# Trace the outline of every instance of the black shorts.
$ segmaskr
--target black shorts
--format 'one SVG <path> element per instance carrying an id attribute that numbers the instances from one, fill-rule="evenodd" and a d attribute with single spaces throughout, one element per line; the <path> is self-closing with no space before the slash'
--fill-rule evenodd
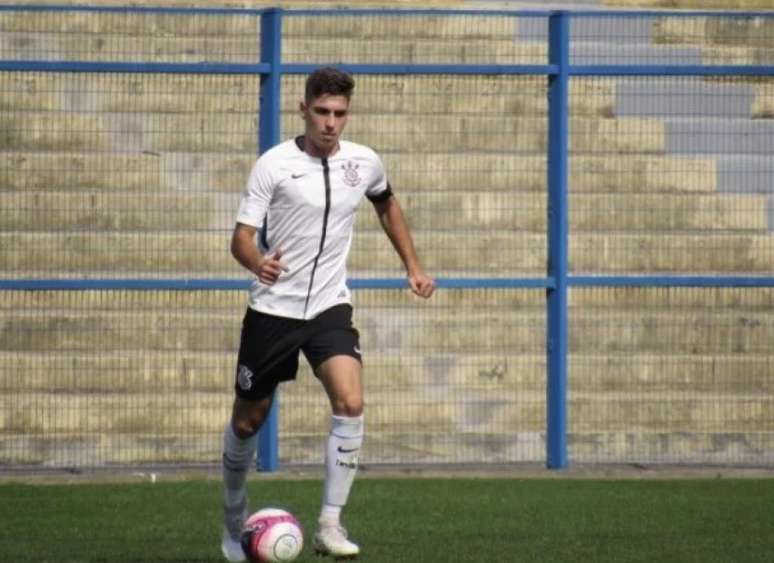
<path id="1" fill-rule="evenodd" d="M 252 400 L 260 400 L 271 395 L 280 382 L 295 379 L 298 367 L 299 351 L 303 353 L 314 370 L 328 358 L 338 355 L 350 356 L 362 362 L 359 345 L 359 334 L 352 324 L 352 307 L 346 303 L 332 307 L 311 320 L 301 320 L 270 315 L 248 308 L 243 322 L 234 390 L 239 397 Z"/>

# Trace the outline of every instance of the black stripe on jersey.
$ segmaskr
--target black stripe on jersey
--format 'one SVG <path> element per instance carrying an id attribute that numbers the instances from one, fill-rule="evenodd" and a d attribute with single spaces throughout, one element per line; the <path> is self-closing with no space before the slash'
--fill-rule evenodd
<path id="1" fill-rule="evenodd" d="M 323 250 L 326 237 L 328 219 L 330 211 L 331 196 L 330 172 L 327 158 L 323 157 L 322 161 L 325 190 L 325 209 L 323 218 L 322 233 L 318 253 L 315 258 L 310 278 L 307 296 L 306 297 L 303 316 L 305 317 L 313 285 L 315 274 L 318 264 L 318 262 Z"/>
<path id="2" fill-rule="evenodd" d="M 393 194 L 390 184 L 388 183 L 386 189 L 382 192 L 373 196 L 367 196 L 369 200 L 373 203 L 379 203 L 385 201 L 390 198 Z"/>
<path id="3" fill-rule="evenodd" d="M 260 241 L 261 250 L 263 253 L 268 252 L 269 248 L 268 240 L 267 236 L 268 228 L 268 213 L 264 218 L 264 220 L 260 232 L 259 243 Z"/>

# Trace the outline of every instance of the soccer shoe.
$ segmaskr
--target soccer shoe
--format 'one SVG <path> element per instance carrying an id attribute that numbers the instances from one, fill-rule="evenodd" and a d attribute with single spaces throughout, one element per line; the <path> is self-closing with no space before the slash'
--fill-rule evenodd
<path id="1" fill-rule="evenodd" d="M 222 537 L 221 549 L 224 556 L 229 562 L 240 562 L 247 561 L 241 543 L 241 534 L 243 525 L 248 516 L 247 509 L 247 499 L 245 498 L 242 502 L 233 507 L 224 506 L 224 521 Z"/>
<path id="2" fill-rule="evenodd" d="M 354 543 L 347 539 L 347 532 L 341 525 L 323 525 L 318 530 L 314 537 L 313 544 L 313 548 L 317 556 L 329 556 L 334 558 L 334 560 L 351 560 L 356 559 L 359 554 L 359 547 Z"/>

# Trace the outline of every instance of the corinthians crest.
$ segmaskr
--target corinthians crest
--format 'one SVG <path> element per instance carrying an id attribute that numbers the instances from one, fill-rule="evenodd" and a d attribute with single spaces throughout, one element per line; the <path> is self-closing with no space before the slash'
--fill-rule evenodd
<path id="1" fill-rule="evenodd" d="M 359 167 L 359 165 L 351 161 L 347 161 L 347 163 L 342 165 L 342 169 L 344 170 L 344 183 L 351 187 L 356 187 L 360 183 L 361 179 L 357 171 Z"/>
<path id="2" fill-rule="evenodd" d="M 237 378 L 238 384 L 242 389 L 247 390 L 251 389 L 253 382 L 252 383 L 253 374 L 247 366 L 240 364 L 238 368 Z"/>

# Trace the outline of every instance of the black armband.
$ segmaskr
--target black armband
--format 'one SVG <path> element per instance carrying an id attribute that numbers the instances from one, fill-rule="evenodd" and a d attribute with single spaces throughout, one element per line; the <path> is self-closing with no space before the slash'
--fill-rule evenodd
<path id="1" fill-rule="evenodd" d="M 382 192 L 373 196 L 367 195 L 368 198 L 371 203 L 379 203 L 385 201 L 394 195 L 393 194 L 390 184 L 388 183 L 386 189 Z"/>

